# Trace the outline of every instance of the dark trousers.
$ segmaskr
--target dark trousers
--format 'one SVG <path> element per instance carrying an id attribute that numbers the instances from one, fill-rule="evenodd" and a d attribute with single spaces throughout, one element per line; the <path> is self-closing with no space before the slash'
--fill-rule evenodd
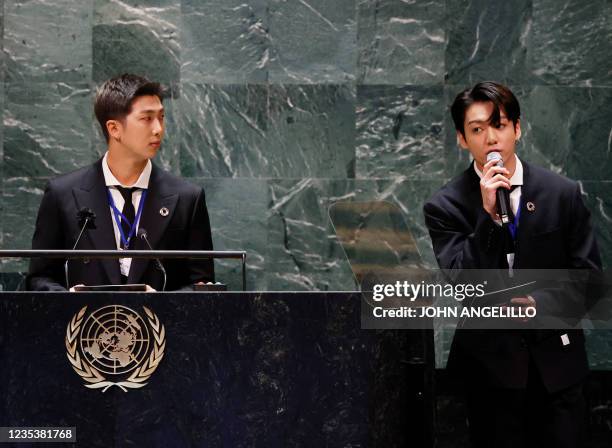
<path id="1" fill-rule="evenodd" d="M 586 404 L 583 392 L 583 383 L 579 383 L 557 392 L 550 393 L 546 390 L 534 365 L 530 363 L 527 389 L 483 388 L 474 383 L 467 386 L 466 394 L 468 413 L 468 422 L 472 444 L 476 448 L 582 448 L 586 446 Z"/>

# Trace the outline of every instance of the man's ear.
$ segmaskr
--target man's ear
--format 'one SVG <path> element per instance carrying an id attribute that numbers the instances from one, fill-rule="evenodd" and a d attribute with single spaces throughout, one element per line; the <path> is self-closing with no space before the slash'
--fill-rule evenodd
<path id="1" fill-rule="evenodd" d="M 517 141 L 520 139 L 522 134 L 521 133 L 520 119 L 517 119 L 515 126 L 515 130 L 516 140 Z"/>
<path id="2" fill-rule="evenodd" d="M 468 148 L 468 146 L 464 136 L 460 131 L 457 131 L 456 136 L 457 134 L 457 142 L 462 148 L 467 150 Z"/>
<path id="3" fill-rule="evenodd" d="M 109 137 L 114 139 L 118 141 L 121 141 L 122 127 L 122 125 L 120 121 L 116 120 L 109 120 L 106 122 L 106 126 Z"/>

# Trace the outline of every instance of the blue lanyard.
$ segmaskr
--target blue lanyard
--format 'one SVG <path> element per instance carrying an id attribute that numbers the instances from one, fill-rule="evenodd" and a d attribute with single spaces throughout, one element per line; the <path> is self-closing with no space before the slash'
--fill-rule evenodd
<path id="1" fill-rule="evenodd" d="M 140 200 L 138 210 L 136 214 L 135 219 L 133 224 L 129 222 L 125 216 L 118 210 L 115 204 L 109 187 L 107 189 L 109 201 L 109 204 L 113 211 L 114 216 L 120 235 L 122 241 L 125 249 L 129 248 L 129 244 L 131 239 L 134 235 L 136 231 L 137 225 L 140 219 L 142 212 L 147 193 L 147 189 L 143 189 Z M 130 228 L 129 234 L 126 239 L 123 229 L 121 225 L 121 220 L 123 220 L 127 223 Z"/>
<path id="2" fill-rule="evenodd" d="M 511 234 L 513 242 L 514 241 L 516 241 L 517 232 L 518 230 L 519 221 L 521 210 L 521 202 L 519 199 L 519 202 L 516 215 L 515 216 L 513 221 L 509 224 L 508 223 L 508 228 Z"/>

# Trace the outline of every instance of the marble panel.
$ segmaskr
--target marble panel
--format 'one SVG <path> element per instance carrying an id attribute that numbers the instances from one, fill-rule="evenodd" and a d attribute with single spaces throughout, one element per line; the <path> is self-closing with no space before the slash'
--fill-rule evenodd
<path id="1" fill-rule="evenodd" d="M 183 84 L 180 115 L 177 120 L 181 135 L 181 173 L 185 176 L 223 177 L 300 178 L 306 176 L 338 178 L 354 177 L 354 89 L 347 86 L 325 85 L 310 86 L 306 85 L 211 85 Z"/>
<path id="2" fill-rule="evenodd" d="M 358 2 L 357 61 L 357 82 L 364 84 L 428 84 L 441 83 L 444 78 L 445 46 L 445 6 L 434 0 L 422 0 L 407 2 L 399 2 L 395 0 L 362 0 Z"/>
<path id="3" fill-rule="evenodd" d="M 328 214 L 329 205 L 340 200 L 348 200 L 356 196 L 351 181 L 336 181 L 307 178 L 299 180 L 282 180 L 270 181 L 270 204 L 267 221 L 268 231 L 268 247 L 266 265 L 269 290 L 315 290 L 332 291 L 355 290 L 356 283 L 348 261 L 340 244 L 337 239 Z"/>
<path id="4" fill-rule="evenodd" d="M 211 226 L 214 250 L 247 250 L 246 266 L 247 270 L 247 291 L 266 290 L 268 274 L 265 269 L 266 256 L 268 240 L 267 215 L 267 208 L 269 204 L 269 194 L 267 181 L 258 179 L 189 179 L 195 183 L 204 187 Z M 242 291 L 242 282 L 241 261 L 232 259 L 216 259 L 215 264 L 215 272 L 216 280 L 228 285 L 228 290 L 237 291 Z"/>
<path id="5" fill-rule="evenodd" d="M 612 124 L 609 119 L 612 114 L 612 88 L 562 87 L 554 87 L 536 86 L 529 90 L 523 101 L 524 114 L 523 127 L 526 131 L 524 148 L 518 150 L 524 153 L 526 158 L 555 171 L 577 180 L 612 180 Z"/>
<path id="6" fill-rule="evenodd" d="M 92 145 L 92 137 L 94 122 L 91 88 L 88 84 L 45 83 L 7 83 L 5 87 L 5 105 L 3 117 L 4 133 L 4 158 L 5 178 L 20 177 L 37 177 L 54 176 L 74 170 L 97 159 L 99 155 Z"/>
<path id="7" fill-rule="evenodd" d="M 268 81 L 269 50 L 268 2 L 264 0 L 213 0 L 204 2 L 193 0 L 182 0 L 181 54 L 181 80 L 190 83 L 212 83 L 227 84 L 248 82 L 252 83 Z"/>
<path id="8" fill-rule="evenodd" d="M 20 0 L 5 2 L 4 7 L 4 54 L 6 69 L 6 80 L 13 82 L 25 81 L 34 82 L 87 82 L 91 81 L 92 65 L 92 10 L 93 0 L 76 1 L 66 0 Z"/>
<path id="9" fill-rule="evenodd" d="M 594 370 L 601 370 L 608 371 L 612 370 L 612 361 L 610 358 L 610 353 L 612 349 L 612 331 L 608 330 L 590 330 L 585 332 L 587 349 L 590 367 Z"/>
<path id="10" fill-rule="evenodd" d="M 159 0 L 144 4 L 137 0 L 94 0 L 94 15 L 92 36 L 93 70 L 93 81 L 101 82 L 126 72 L 137 74 L 159 82 L 169 83 L 180 81 L 180 49 L 179 34 L 181 22 L 180 0 Z"/>
<path id="11" fill-rule="evenodd" d="M 531 71 L 534 78 L 533 82 L 555 85 L 612 86 L 612 58 L 610 58 L 610 42 L 612 42 L 612 3 L 608 0 L 598 0 L 584 1 L 572 0 L 561 2 L 553 0 L 533 0 L 533 27 L 530 50 L 533 56 Z"/>
<path id="12" fill-rule="evenodd" d="M 300 178 L 307 177 L 330 178 L 355 178 L 355 87 L 348 85 L 320 85 L 275 85 L 270 87 L 269 110 L 269 148 L 275 148 L 269 156 L 266 171 L 269 177 Z"/>
<path id="13" fill-rule="evenodd" d="M 510 2 L 479 0 L 446 0 L 446 23 L 447 41 L 445 62 L 446 68 L 445 80 L 453 84 L 467 85 L 486 80 L 495 80 L 509 84 L 529 82 L 529 51 L 531 47 L 533 14 L 533 0 L 518 0 Z"/>
<path id="14" fill-rule="evenodd" d="M 441 185 L 438 181 L 426 182 L 389 179 L 376 181 L 349 181 L 314 179 L 304 179 L 299 181 L 277 180 L 270 182 L 271 204 L 268 220 L 268 258 L 266 262 L 269 278 L 269 288 L 273 290 L 284 289 L 313 290 L 353 290 L 355 281 L 347 255 L 336 235 L 336 227 L 352 225 L 344 222 L 331 222 L 329 207 L 336 202 L 355 201 L 387 201 L 398 208 L 416 245 L 422 262 L 425 266 L 436 267 L 429 237 L 425 227 L 422 211 L 423 202 Z M 371 262 L 374 266 L 384 257 L 386 248 L 370 248 Z"/>
<path id="15" fill-rule="evenodd" d="M 2 193 L 0 205 L 2 212 L 2 231 L 1 249 L 30 249 L 40 202 L 43 196 L 45 187 L 49 179 L 45 178 L 19 177 L 12 177 L 2 179 Z M 4 273 L 26 273 L 28 268 L 28 259 L 3 258 L 0 263 L 0 270 Z"/>
<path id="16" fill-rule="evenodd" d="M 601 256 L 604 269 L 612 269 L 612 181 L 599 182 L 587 181 L 581 181 L 580 183 L 583 193 L 583 201 L 591 213 L 593 223 L 596 233 L 597 241 Z"/>
<path id="17" fill-rule="evenodd" d="M 270 47 L 269 80 L 274 83 L 296 83 L 300 84 L 319 83 L 341 83 L 355 80 L 357 27 L 355 0 L 336 0 L 332 2 L 324 0 L 269 0 L 268 6 L 269 10 Z"/>
<path id="18" fill-rule="evenodd" d="M 428 179 L 445 175 L 446 151 L 443 144 L 444 102 L 443 89 L 439 87 L 413 86 L 383 86 L 359 86 L 357 93 L 356 126 L 357 130 L 356 155 L 356 170 L 358 179 L 387 178 L 402 177 L 410 179 Z"/>
<path id="19" fill-rule="evenodd" d="M 268 89 L 263 85 L 204 85 L 183 83 L 180 104 L 176 118 L 181 140 L 180 153 L 180 170 L 183 176 L 218 177 L 255 177 L 261 172 L 260 166 L 266 163 L 267 157 L 266 151 L 267 109 Z"/>

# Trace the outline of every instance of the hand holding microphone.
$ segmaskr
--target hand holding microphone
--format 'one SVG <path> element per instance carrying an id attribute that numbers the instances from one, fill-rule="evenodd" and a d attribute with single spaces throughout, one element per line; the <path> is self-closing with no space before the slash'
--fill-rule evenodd
<path id="1" fill-rule="evenodd" d="M 483 203 L 483 207 L 488 214 L 495 220 L 501 219 L 503 225 L 507 225 L 510 221 L 510 209 L 509 192 L 511 188 L 510 178 L 506 177 L 510 175 L 509 171 L 503 166 L 503 161 L 499 152 L 492 152 L 487 155 L 487 161 L 483 168 L 483 175 L 480 182 L 480 186 Z"/>

